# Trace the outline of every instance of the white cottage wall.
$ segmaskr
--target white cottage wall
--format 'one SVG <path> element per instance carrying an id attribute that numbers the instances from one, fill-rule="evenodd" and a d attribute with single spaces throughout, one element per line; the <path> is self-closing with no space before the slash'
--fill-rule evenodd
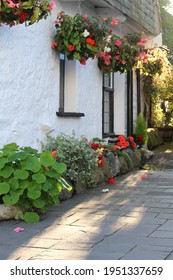
<path id="1" fill-rule="evenodd" d="M 82 66 L 76 61 L 76 99 L 75 104 L 77 111 L 85 113 L 86 116 L 81 118 L 61 118 L 56 116 L 59 106 L 59 55 L 50 47 L 53 40 L 54 29 L 53 22 L 56 17 L 56 13 L 62 9 L 57 4 L 57 8 L 47 20 L 42 20 L 38 23 L 36 23 L 29 27 L 23 25 L 11 27 L 6 26 L 0 27 L 0 125 L 0 147 L 4 144 L 14 142 L 21 146 L 29 145 L 36 148 L 41 149 L 41 143 L 46 141 L 46 134 L 50 132 L 53 136 L 59 133 L 64 133 L 71 134 L 74 130 L 77 136 L 84 135 L 90 138 L 94 136 L 102 137 L 102 75 L 97 66 L 97 60 L 89 61 L 86 66 Z M 69 96 L 69 104 L 70 102 L 70 94 Z"/>
<path id="2" fill-rule="evenodd" d="M 116 135 L 122 135 L 126 134 L 126 100 L 127 96 L 126 91 L 126 74 L 120 74 L 118 71 L 114 76 L 114 84 L 115 88 L 114 99 L 114 130 Z"/>

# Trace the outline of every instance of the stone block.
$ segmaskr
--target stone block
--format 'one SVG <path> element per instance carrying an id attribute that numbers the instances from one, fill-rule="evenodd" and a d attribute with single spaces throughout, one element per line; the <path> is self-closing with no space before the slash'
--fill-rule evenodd
<path id="1" fill-rule="evenodd" d="M 128 166 L 124 158 L 125 157 L 119 157 L 120 167 L 120 174 L 124 174 L 128 172 L 129 170 Z"/>

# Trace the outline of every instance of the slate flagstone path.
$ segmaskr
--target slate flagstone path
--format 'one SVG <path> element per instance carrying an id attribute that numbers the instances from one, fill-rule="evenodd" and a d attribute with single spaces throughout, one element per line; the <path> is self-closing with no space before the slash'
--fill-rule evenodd
<path id="1" fill-rule="evenodd" d="M 147 171 L 147 179 L 140 179 L 145 172 L 144 170 L 137 170 L 122 176 L 117 177 L 117 181 L 115 185 L 106 184 L 97 188 L 76 196 L 69 200 L 62 202 L 60 206 L 53 207 L 46 213 L 41 222 L 34 224 L 27 224 L 20 221 L 4 221 L 0 222 L 0 259 L 5 260 L 111 260 L 173 260 L 173 173 L 171 168 L 158 171 Z M 24 228 L 24 231 L 18 232 L 13 232 L 16 227 Z M 110 190 L 104 193 L 103 189 Z"/>

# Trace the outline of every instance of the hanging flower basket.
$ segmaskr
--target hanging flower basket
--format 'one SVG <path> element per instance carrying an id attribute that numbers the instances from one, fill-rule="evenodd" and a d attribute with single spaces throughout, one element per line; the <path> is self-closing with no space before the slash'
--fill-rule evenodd
<path id="1" fill-rule="evenodd" d="M 140 55 L 137 65 L 138 66 L 136 67 L 140 69 L 142 74 L 146 76 L 152 76 L 157 74 L 160 75 L 165 71 L 168 69 L 170 69 L 170 62 L 168 61 L 167 52 L 166 50 L 159 48 L 156 48 L 152 49 L 148 49 Z"/>
<path id="2" fill-rule="evenodd" d="M 27 1 L 23 0 L 4 0 L 0 1 L 0 25 L 5 24 L 10 26 L 11 27 L 15 25 L 25 23 L 26 27 L 44 18 L 45 20 L 53 8 L 55 8 L 55 3 L 53 0 L 50 4 L 49 0 L 31 0 Z"/>
<path id="3" fill-rule="evenodd" d="M 73 17 L 74 16 L 67 15 L 63 12 L 59 12 L 57 16 L 57 20 L 55 22 L 56 33 L 54 37 L 54 41 L 51 46 L 58 51 L 66 54 L 68 59 L 71 60 L 76 59 L 80 61 L 80 63 L 85 65 L 87 60 L 90 58 L 94 59 L 93 58 L 98 55 L 99 52 L 103 43 L 103 39 L 107 37 L 111 33 L 110 27 L 119 23 L 113 18 L 107 18 L 103 19 L 99 17 L 84 15 L 77 14 Z"/>
<path id="4" fill-rule="evenodd" d="M 145 51 L 144 50 L 144 45 L 147 40 L 148 39 L 142 38 L 140 34 L 135 33 L 122 37 L 124 38 L 121 38 L 115 35 L 114 34 L 107 37 L 104 42 L 102 50 L 99 54 L 98 63 L 99 68 L 103 70 L 105 72 L 118 72 L 116 71 L 122 72 L 120 73 L 126 72 L 131 69 L 136 65 L 137 61 L 140 57 L 141 52 Z"/>

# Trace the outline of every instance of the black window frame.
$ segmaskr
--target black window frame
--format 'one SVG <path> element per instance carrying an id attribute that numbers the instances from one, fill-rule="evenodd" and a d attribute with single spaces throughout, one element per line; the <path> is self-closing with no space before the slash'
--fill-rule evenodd
<path id="1" fill-rule="evenodd" d="M 60 61 L 60 68 L 59 66 L 60 71 L 60 75 L 59 79 L 60 83 L 59 87 L 60 91 L 59 96 L 59 111 L 55 114 L 59 117 L 78 117 L 76 118 L 80 117 L 84 117 L 85 115 L 84 113 L 76 112 L 65 112 L 65 79 L 65 73 L 66 57 L 64 53 L 60 53 L 60 57 L 59 55 Z"/>
<path id="2" fill-rule="evenodd" d="M 114 129 L 114 73 L 103 73 L 103 88 L 102 111 L 102 134 L 103 138 L 105 138 L 115 136 Z M 109 93 L 109 112 L 105 112 L 105 94 Z M 105 131 L 105 113 L 109 113 L 109 118 L 108 122 L 109 128 L 109 132 Z M 108 75 L 109 77 L 108 86 L 105 82 L 105 76 Z"/>

